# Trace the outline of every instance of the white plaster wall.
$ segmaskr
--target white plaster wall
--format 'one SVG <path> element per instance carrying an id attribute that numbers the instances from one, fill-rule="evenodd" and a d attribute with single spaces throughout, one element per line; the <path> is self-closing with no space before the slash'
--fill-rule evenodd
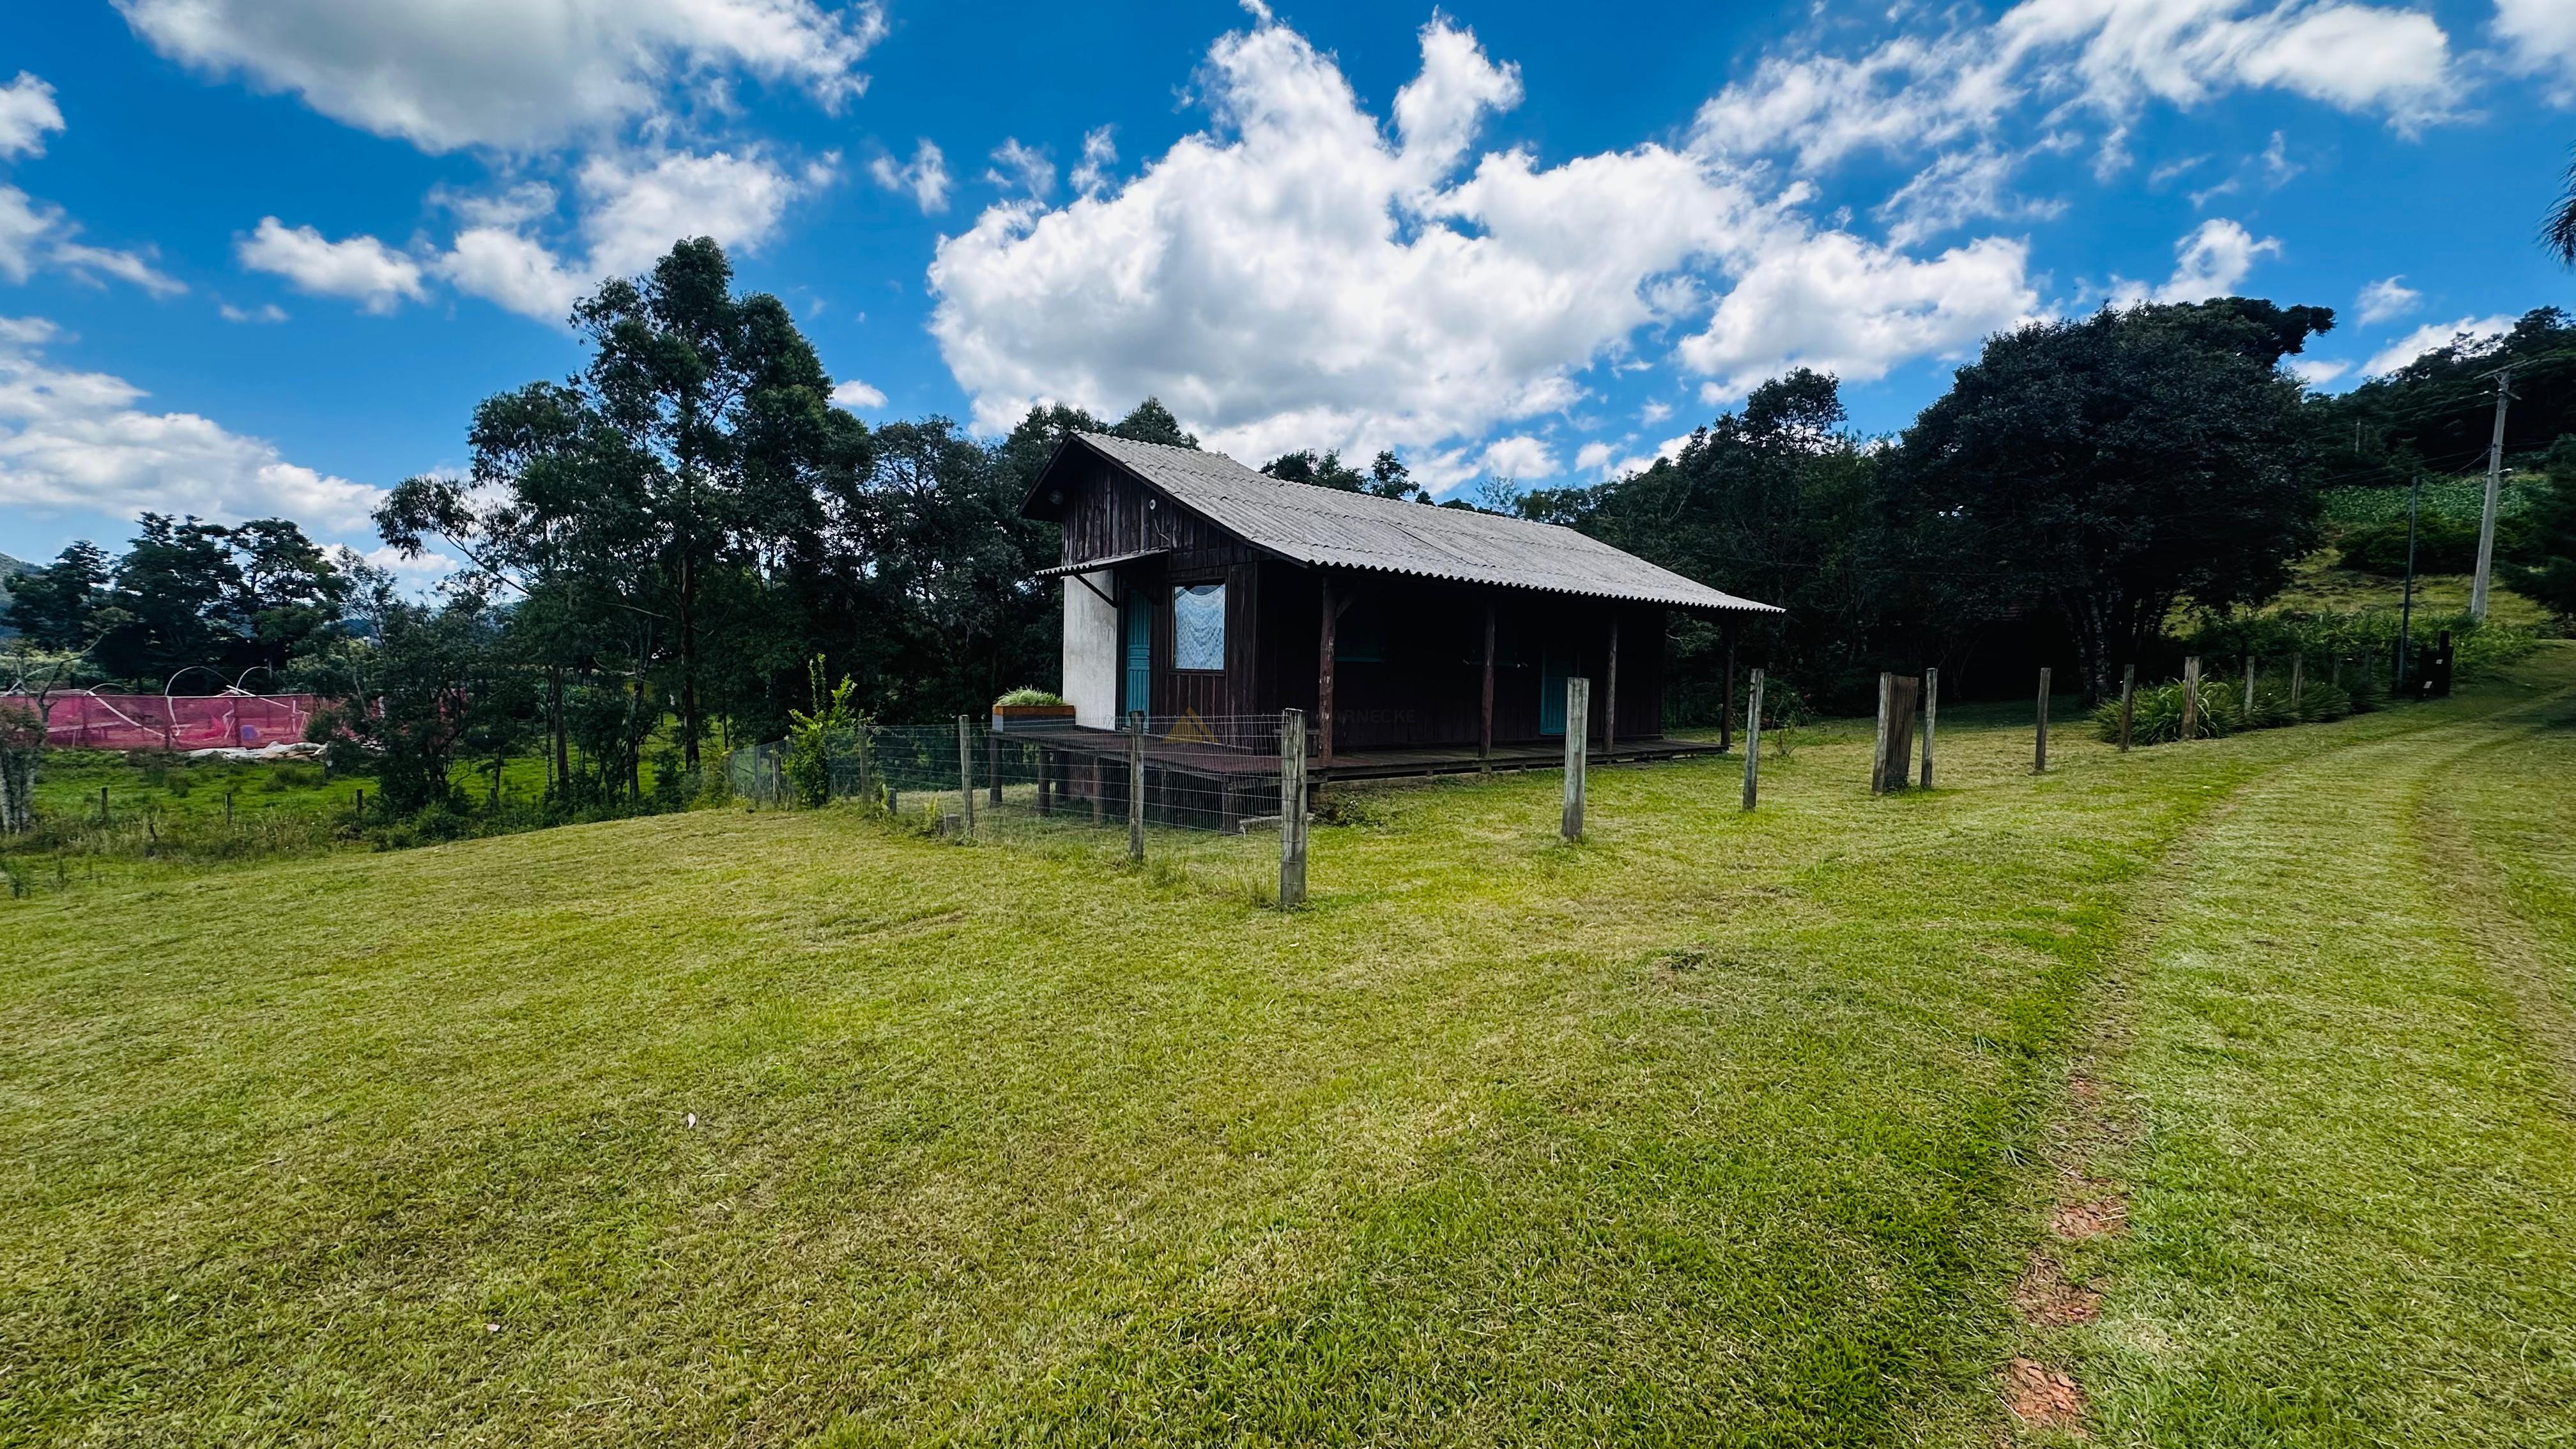
<path id="1" fill-rule="evenodd" d="M 1062 696 L 1077 709 L 1077 724 L 1100 728 L 1116 728 L 1119 655 L 1117 610 L 1080 580 L 1070 577 L 1063 580 Z M 1116 594 L 1112 572 L 1103 570 L 1084 577 L 1104 594 Z"/>

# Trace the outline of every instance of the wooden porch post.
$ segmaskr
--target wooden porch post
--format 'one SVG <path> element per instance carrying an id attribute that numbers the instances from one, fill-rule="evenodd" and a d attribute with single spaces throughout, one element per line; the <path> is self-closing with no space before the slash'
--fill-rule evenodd
<path id="1" fill-rule="evenodd" d="M 1496 607 L 1489 597 L 1484 608 L 1484 638 L 1481 709 L 1480 760 L 1489 760 L 1492 749 L 1493 733 L 1497 631 Z"/>
<path id="2" fill-rule="evenodd" d="M 1321 618 L 1319 636 L 1317 715 L 1319 771 L 1329 772 L 1333 759 L 1334 723 L 1333 717 L 1336 631 L 1338 613 L 1332 576 L 1328 572 L 1321 575 Z"/>
<path id="3" fill-rule="evenodd" d="M 1618 701 L 1618 665 L 1620 634 L 1618 614 L 1613 604 L 1609 632 L 1604 705 L 1603 748 L 1605 757 L 1615 748 L 1616 712 Z"/>
<path id="4" fill-rule="evenodd" d="M 1720 727 L 1719 747 L 1721 752 L 1731 749 L 1733 741 L 1733 720 L 1736 698 L 1736 625 L 1730 620 L 1724 626 L 1726 649 L 1724 696 Z"/>

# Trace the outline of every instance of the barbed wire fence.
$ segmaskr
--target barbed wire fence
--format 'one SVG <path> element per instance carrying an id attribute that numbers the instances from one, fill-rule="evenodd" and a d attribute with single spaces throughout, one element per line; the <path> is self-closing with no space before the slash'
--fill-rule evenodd
<path id="1" fill-rule="evenodd" d="M 1018 847 L 1122 856 L 1159 878 L 1195 877 L 1265 904 L 1299 906 L 1305 898 L 1308 733 L 1300 710 L 1260 716 L 1130 715 L 1118 730 L 1084 729 L 1058 717 L 1022 722 L 962 716 L 949 725 L 865 725 L 827 737 L 821 759 L 799 762 L 785 741 L 736 749 L 724 760 L 728 783 L 737 798 L 777 806 L 849 799 L 935 834 Z"/>

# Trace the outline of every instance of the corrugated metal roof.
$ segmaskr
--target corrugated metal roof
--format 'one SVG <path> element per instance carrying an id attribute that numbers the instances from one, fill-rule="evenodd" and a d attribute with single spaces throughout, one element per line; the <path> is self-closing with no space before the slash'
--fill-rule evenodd
<path id="1" fill-rule="evenodd" d="M 1218 453 L 1134 441 L 1103 434 L 1077 433 L 1081 441 L 1123 465 L 1192 510 L 1265 550 L 1307 565 L 1365 569 L 1566 594 L 1707 609 L 1778 613 L 1779 607 L 1728 595 L 1566 527 L 1472 511 L 1435 507 L 1276 479 Z"/>

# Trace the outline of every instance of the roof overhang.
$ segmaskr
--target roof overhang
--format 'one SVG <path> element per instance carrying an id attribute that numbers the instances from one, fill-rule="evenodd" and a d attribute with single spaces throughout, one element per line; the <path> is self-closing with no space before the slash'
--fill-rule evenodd
<path id="1" fill-rule="evenodd" d="M 1076 574 L 1082 574 L 1163 556 L 1171 550 L 1158 547 L 1044 568 L 1035 571 L 1034 576 L 1040 578 L 1053 578 Z"/>

